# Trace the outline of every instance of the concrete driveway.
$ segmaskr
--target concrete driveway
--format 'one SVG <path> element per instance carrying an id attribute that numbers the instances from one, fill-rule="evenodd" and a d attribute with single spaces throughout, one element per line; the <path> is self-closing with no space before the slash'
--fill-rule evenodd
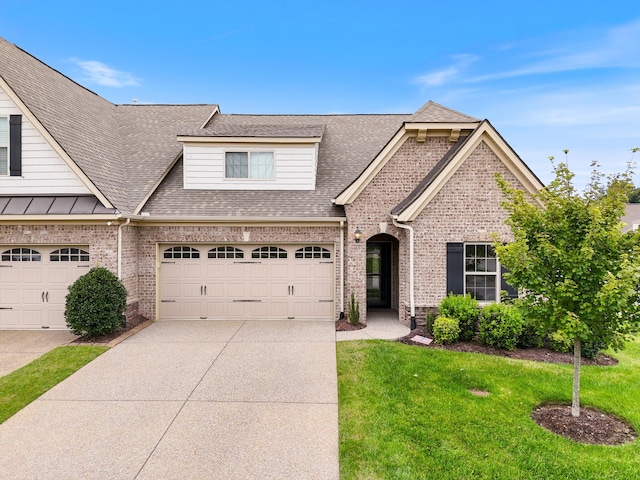
<path id="1" fill-rule="evenodd" d="M 157 322 L 121 343 L 64 381 L 0 426 L 0 471 L 4 479 L 338 479 L 338 417 L 334 322 L 224 321 L 199 321 Z"/>
<path id="2" fill-rule="evenodd" d="M 68 331 L 32 330 L 22 330 L 16 331 L 4 330 L 0 330 L 0 377 L 4 376 L 21 367 L 31 362 L 47 352 L 58 346 L 69 344 L 75 340 L 77 336 Z"/>

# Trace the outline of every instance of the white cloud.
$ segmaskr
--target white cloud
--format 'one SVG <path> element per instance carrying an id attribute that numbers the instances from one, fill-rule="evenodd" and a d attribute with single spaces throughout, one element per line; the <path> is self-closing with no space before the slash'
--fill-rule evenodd
<path id="1" fill-rule="evenodd" d="M 479 60 L 479 57 L 471 54 L 461 54 L 452 56 L 454 63 L 448 67 L 420 76 L 414 81 L 425 86 L 437 86 L 442 85 L 453 80 L 457 80 L 466 70 L 469 66 Z"/>
<path id="2" fill-rule="evenodd" d="M 82 80 L 103 86 L 114 87 L 136 86 L 140 85 L 140 79 L 128 72 L 119 71 L 112 68 L 99 61 L 91 60 L 86 61 L 75 59 L 70 60 L 80 67 L 85 77 Z"/>

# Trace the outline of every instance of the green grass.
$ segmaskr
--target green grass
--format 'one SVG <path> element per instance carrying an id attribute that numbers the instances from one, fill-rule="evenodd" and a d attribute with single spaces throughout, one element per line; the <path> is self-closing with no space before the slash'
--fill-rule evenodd
<path id="1" fill-rule="evenodd" d="M 0 378 L 0 424 L 54 386 L 91 361 L 106 351 L 108 347 L 84 346 L 67 346 L 56 348 L 23 367 L 5 376 Z"/>
<path id="2" fill-rule="evenodd" d="M 640 478 L 640 442 L 612 447 L 580 444 L 553 434 L 535 424 L 530 418 L 531 411 L 540 403 L 571 402 L 572 365 L 545 364 L 484 355 L 414 347 L 394 342 L 376 341 L 355 341 L 337 343 L 338 362 L 341 479 L 564 479 L 625 479 Z M 640 342 L 635 341 L 617 355 L 620 364 L 613 367 L 583 366 L 581 380 L 581 405 L 596 407 L 625 419 L 640 433 Z M 490 391 L 489 397 L 473 396 L 468 389 L 480 389 Z"/>

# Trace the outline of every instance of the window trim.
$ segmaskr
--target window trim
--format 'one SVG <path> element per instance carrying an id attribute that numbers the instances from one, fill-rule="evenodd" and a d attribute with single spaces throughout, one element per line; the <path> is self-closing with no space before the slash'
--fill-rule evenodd
<path id="1" fill-rule="evenodd" d="M 311 245 L 297 248 L 294 253 L 294 259 L 331 259 L 331 251 L 327 248 L 317 245 Z"/>
<path id="2" fill-rule="evenodd" d="M 222 245 L 220 246 L 213 247 L 207 251 L 207 258 L 212 259 L 244 259 L 244 251 L 241 249 L 232 245 Z"/>
<path id="3" fill-rule="evenodd" d="M 0 253 L 0 261 L 5 262 L 42 262 L 44 258 L 42 252 L 29 247 L 12 247 L 7 250 Z"/>
<path id="4" fill-rule="evenodd" d="M 251 259 L 288 259 L 289 255 L 287 250 L 277 246 L 273 245 L 266 245 L 255 248 L 251 252 Z"/>
<path id="5" fill-rule="evenodd" d="M 266 149 L 248 149 L 225 149 L 223 158 L 224 166 L 224 180 L 234 182 L 250 181 L 254 182 L 269 181 L 274 181 L 276 178 L 276 156 L 274 150 Z M 272 157 L 272 177 L 251 177 L 251 158 L 252 154 L 259 154 L 262 153 L 270 153 Z M 227 170 L 227 153 L 247 153 L 247 177 L 229 177 Z"/>
<path id="6" fill-rule="evenodd" d="M 200 259 L 200 250 L 194 247 L 187 245 L 176 245 L 167 247 L 163 250 L 162 255 L 162 260 L 171 260 L 180 259 L 185 260 Z M 186 256 L 183 254 L 189 254 Z"/>
<path id="7" fill-rule="evenodd" d="M 11 160 L 10 143 L 11 145 L 11 136 L 10 115 L 0 115 L 0 119 L 6 119 L 6 129 L 7 135 L 6 140 L 6 144 L 0 143 L 0 149 L 6 148 L 6 171 L 0 171 L 0 177 L 9 177 L 11 168 L 10 166 Z"/>
<path id="8" fill-rule="evenodd" d="M 83 262 L 87 263 L 90 262 L 90 254 L 89 252 L 78 247 L 62 247 L 49 253 L 49 262 L 56 262 L 60 263 L 65 262 Z M 57 258 L 53 259 L 55 255 Z M 62 251 L 66 250 L 66 252 Z"/>
<path id="9" fill-rule="evenodd" d="M 481 304 L 494 303 L 499 303 L 502 284 L 502 277 L 500 263 L 493 247 L 493 244 L 489 242 L 465 242 L 463 245 L 463 269 L 462 273 L 463 279 L 463 290 L 464 294 L 470 293 L 467 289 L 467 276 L 493 276 L 495 280 L 494 291 L 494 299 L 487 299 L 477 300 Z M 482 246 L 489 247 L 493 250 L 494 256 L 490 257 L 487 256 L 481 257 L 486 259 L 491 258 L 495 258 L 495 271 L 467 271 L 466 267 L 468 258 L 480 258 L 476 256 L 472 257 L 467 257 L 467 246 Z M 484 290 L 488 290 L 486 286 Z"/>

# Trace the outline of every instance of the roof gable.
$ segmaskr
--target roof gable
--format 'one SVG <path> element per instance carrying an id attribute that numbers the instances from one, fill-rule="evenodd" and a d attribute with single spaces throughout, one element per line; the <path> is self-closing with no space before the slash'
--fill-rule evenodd
<path id="1" fill-rule="evenodd" d="M 466 115 L 449 108 L 443 106 L 430 100 L 413 114 L 408 121 L 410 123 L 458 123 L 479 122 L 479 119 Z"/>
<path id="2" fill-rule="evenodd" d="M 481 142 L 485 142 L 489 147 L 522 184 L 528 193 L 533 194 L 538 192 L 544 186 L 541 182 L 504 140 L 488 121 L 484 120 L 472 134 L 465 138 L 461 138 L 434 167 L 407 198 L 392 209 L 391 213 L 393 217 L 402 222 L 413 221 L 423 210 L 475 150 Z"/>

